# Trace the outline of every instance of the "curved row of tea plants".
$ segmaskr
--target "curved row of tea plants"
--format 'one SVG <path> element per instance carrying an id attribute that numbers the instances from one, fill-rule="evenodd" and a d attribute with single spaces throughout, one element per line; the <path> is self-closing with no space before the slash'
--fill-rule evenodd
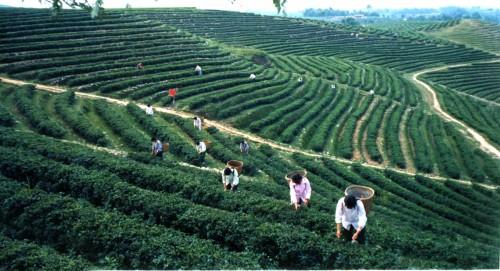
<path id="1" fill-rule="evenodd" d="M 47 244 L 67 252 L 77 252 L 90 261 L 111 261 L 113 268 L 239 268 L 243 267 L 256 268 L 260 267 L 255 254 L 249 253 L 237 253 L 225 251 L 209 242 L 160 226 L 147 225 L 137 218 L 132 218 L 114 211 L 106 211 L 96 208 L 87 202 L 81 201 L 55 194 L 48 194 L 37 189 L 24 188 L 9 182 L 1 185 L 2 204 L 1 219 L 2 223 L 16 239 L 31 238 L 39 242 Z"/>
<path id="2" fill-rule="evenodd" d="M 444 85 L 451 89 L 498 103 L 500 103 L 500 86 L 499 88 L 500 80 L 500 62 L 495 63 L 485 63 L 473 64 L 469 66 L 457 67 L 453 67 L 446 70 L 425 74 L 424 78 L 433 82 Z"/>
<path id="3" fill-rule="evenodd" d="M 396 35 L 383 35 L 364 28 L 351 29 L 347 26 L 304 19 L 287 18 L 211 10 L 172 10 L 160 10 L 142 11 L 138 13 L 156 18 L 166 23 L 187 30 L 197 35 L 213 38 L 233 45 L 250 46 L 273 54 L 313 56 L 334 56 L 347 58 L 358 61 L 394 68 L 405 71 L 414 71 L 425 67 L 439 65 L 443 63 L 452 63 L 492 58 L 493 55 L 457 44 L 445 45 L 441 43 L 431 43 L 420 44 Z"/>
<path id="4" fill-rule="evenodd" d="M 391 70 L 372 65 L 360 65 L 353 62 L 330 57 L 329 58 L 314 56 L 286 56 L 274 55 L 270 57 L 272 62 L 278 69 L 303 74 L 309 74 L 316 77 L 320 77 L 332 80 L 336 80 L 340 83 L 355 87 L 368 92 L 372 90 L 379 95 L 387 97 L 415 107 L 421 98 L 417 88 L 404 78 Z"/>
<path id="5" fill-rule="evenodd" d="M 496 104 L 477 100 L 466 96 L 460 95 L 442 85 L 433 84 L 433 87 L 437 92 L 439 100 L 442 104 L 444 110 L 460 120 L 465 122 L 477 131 L 483 134 L 494 143 L 498 145 L 500 144 L 500 135 L 498 132 L 498 128 L 500 125 L 500 106 Z"/>
<path id="6" fill-rule="evenodd" d="M 129 178 L 134 175 L 128 175 L 134 172 L 136 172 L 132 174 L 134 174 L 137 181 L 142 180 L 143 182 L 146 180 L 150 180 L 150 185 L 160 188 L 160 187 L 164 187 L 168 190 L 165 191 L 172 191 L 171 189 L 175 187 L 175 186 L 170 185 L 168 186 L 164 186 L 160 184 L 165 181 L 165 178 L 160 177 L 163 176 L 171 176 L 169 173 L 165 172 L 165 166 L 162 166 L 163 169 L 158 168 L 158 172 L 162 171 L 163 173 L 160 175 L 153 174 L 149 174 L 145 170 L 149 166 L 140 166 L 139 164 L 135 163 L 127 162 L 123 159 L 120 163 L 116 163 L 112 161 L 106 162 L 106 160 L 102 160 L 102 158 L 97 158 L 102 155 L 97 156 L 93 154 L 87 153 L 89 154 L 85 154 L 82 158 L 83 153 L 79 151 L 77 151 L 71 147 L 68 148 L 63 149 L 59 148 L 55 153 L 55 149 L 52 150 L 54 151 L 48 151 L 51 153 L 56 154 L 57 152 L 57 155 L 52 155 L 49 157 L 60 159 L 62 159 L 69 162 L 70 161 L 79 163 L 83 165 L 94 167 L 96 169 L 100 168 L 105 169 L 108 167 L 113 167 L 114 169 L 109 168 L 110 171 L 117 172 L 120 176 L 123 172 L 123 174 L 127 174 L 128 178 L 126 179 L 129 181 L 133 181 L 133 180 Z M 36 146 L 29 142 L 31 136 L 36 142 L 36 136 L 32 135 L 33 136 L 23 135 L 24 136 L 4 137 L 9 135 L 7 134 L 9 133 L 2 135 L 2 142 L 5 144 L 19 144 L 14 142 L 19 140 L 24 141 L 25 144 L 20 144 L 26 146 L 26 149 L 30 151 L 36 151 L 36 148 L 45 153 L 47 152 L 42 150 L 48 148 L 54 148 L 50 146 L 52 145 L 54 146 L 58 146 L 53 143 L 51 144 L 47 142 L 43 142 L 46 144 L 40 145 L 38 147 L 34 148 Z M 375 236 L 377 236 L 375 240 L 373 241 L 377 240 L 382 243 L 379 244 L 387 244 L 388 246 L 387 239 L 384 243 L 383 240 L 378 238 L 390 238 L 391 235 L 384 232 L 379 232 L 382 228 L 377 229 L 377 227 L 373 226 L 372 227 L 372 231 L 371 231 L 375 239 Z M 295 216 L 299 215 L 302 216 L 304 215 L 307 216 L 300 220 L 304 223 L 308 220 L 302 220 L 309 216 L 309 219 L 313 218 L 312 215 L 317 212 L 314 212 L 312 208 L 311 210 L 307 211 L 311 214 L 304 213 L 300 213 L 294 214 L 294 212 L 290 212 L 290 223 L 294 225 L 294 222 L 292 222 L 297 220 L 292 217 Z M 223 206 L 221 205 L 213 205 L 213 201 L 215 194 L 212 196 L 208 197 L 209 195 L 207 194 L 207 200 L 203 200 L 202 198 L 198 198 L 198 199 L 191 196 L 192 197 L 187 198 L 193 200 L 196 202 L 204 204 L 209 204 L 215 207 L 216 206 Z M 456 251 L 456 253 L 462 253 L 460 252 L 462 248 L 458 250 L 452 249 L 449 246 L 446 250 L 444 247 L 439 247 L 441 248 L 436 248 L 436 249 L 433 253 L 437 253 L 438 252 L 442 253 L 446 251 L 446 253 L 450 253 L 450 251 Z M 276 216 L 277 215 L 279 216 L 274 219 L 278 219 L 275 221 L 285 221 L 283 220 L 287 216 L 282 216 L 285 214 L 279 214 L 285 210 L 278 210 L 280 209 L 271 212 Z M 475 253 L 473 254 L 469 254 L 466 258 L 470 260 L 477 259 L 473 261 L 475 261 L 479 259 L 485 260 L 482 257 L 480 252 L 479 254 Z M 205 186 L 212 182 L 207 183 L 207 179 L 200 176 L 200 183 L 198 184 L 200 187 L 206 187 L 204 188 L 206 191 L 207 187 Z M 213 186 L 214 191 L 209 193 L 214 193 L 216 189 L 222 192 L 220 186 L 216 180 L 213 184 L 208 186 L 212 187 Z M 28 169 L 36 164 L 37 163 L 28 163 L 20 162 L 19 165 Z M 313 220 L 317 221 L 313 224 L 304 224 L 305 226 L 310 227 L 313 225 L 316 225 L 311 229 L 315 229 L 319 230 L 318 225 L 319 220 L 315 219 Z M 242 194 L 240 195 L 235 195 L 235 197 L 226 194 L 224 197 L 226 197 L 228 201 L 231 196 L 235 200 L 239 197 L 244 197 L 246 196 Z M 177 173 L 178 177 L 174 177 L 170 180 L 172 181 L 181 178 L 179 174 L 183 171 L 182 170 Z M 186 193 L 190 190 L 182 190 L 185 191 L 180 194 L 184 197 L 188 195 Z M 27 156 L 25 155 L 21 155 L 20 154 L 19 159 L 31 159 L 29 158 L 24 158 Z M 259 213 L 254 213 L 259 215 L 260 216 L 264 214 L 260 213 L 265 210 L 259 208 Z M 408 254 L 411 250 L 410 247 L 405 245 L 406 249 L 405 251 L 408 251 Z M 15 151 L 10 151 L 12 152 L 3 152 L 6 153 L 5 155 L 9 155 L 11 156 L 14 154 L 8 154 L 9 153 L 15 153 Z M 344 175 L 349 174 L 346 170 L 345 167 L 342 171 Z M 318 213 L 314 215 L 316 218 L 323 217 L 323 216 Z M 181 217 L 184 217 L 182 221 L 186 222 L 188 218 L 188 217 L 184 215 Z M 438 255 L 436 254 L 435 257 L 437 260 L 440 256 L 442 260 L 443 254 Z M 391 264 L 388 262 L 382 262 L 384 263 L 379 263 L 379 266 L 383 266 L 383 264 Z M 194 189 L 195 187 L 191 185 L 185 188 L 189 189 Z M 417 242 L 417 240 L 416 240 L 409 242 L 416 246 L 418 244 L 412 242 Z M 268 238 L 276 238 L 277 236 L 273 234 Z M 185 170 L 183 174 L 186 175 L 192 174 L 195 172 L 191 173 L 187 173 Z M 209 221 L 214 221 L 212 220 L 201 220 L 206 222 L 199 222 L 202 223 L 206 223 Z M 244 204 L 245 208 L 251 208 L 249 207 L 253 205 L 248 205 Z M 247 194 L 252 197 L 251 198 L 256 196 L 256 194 Z M 102 178 L 100 178 L 90 178 L 93 180 L 98 180 Z M 242 186 L 243 191 L 241 192 L 244 192 L 246 185 Z M 213 178 L 218 179 L 217 176 L 213 176 L 209 178 Z M 201 192 L 203 190 L 200 190 L 196 189 L 197 193 Z M 347 252 L 343 249 L 345 248 L 340 248 L 343 252 L 343 253 Z M 199 230 L 194 231 L 200 233 L 198 234 L 203 234 L 203 232 L 199 232 Z M 175 171 L 169 170 L 168 171 L 168 172 L 172 173 Z M 15 159 L 9 159 L 9 161 L 15 161 Z M 76 178 L 69 178 L 68 176 L 68 179 L 73 180 Z M 268 216 L 265 216 L 267 219 L 272 218 Z M 201 215 L 197 214 L 199 215 L 197 215 L 193 217 L 198 217 Z M 90 175 L 88 174 L 83 174 L 83 176 Z M 434 223 L 443 223 L 437 221 Z M 120 208 L 125 208 L 126 206 L 126 205 L 122 207 Z M 64 156 L 69 156 L 65 159 Z M 68 157 L 73 155 L 73 158 Z M 229 207 L 229 205 L 223 205 L 228 207 L 225 208 Z M 459 263 L 464 265 L 464 262 Z M 90 159 L 88 158 L 93 157 L 95 158 Z M 199 194 L 198 195 L 197 197 L 202 196 Z M 220 201 L 220 204 L 223 202 L 225 201 Z M 323 225 L 324 222 L 319 223 Z M 149 167 L 152 171 L 153 168 Z M 80 147 L 81 150 L 84 147 Z M 141 171 L 140 168 L 144 168 Z M 17 170 L 13 170 L 19 172 L 21 172 Z M 103 182 L 104 185 L 107 182 Z M 212 188 L 210 188 L 210 191 L 212 191 Z M 102 194 L 106 196 L 106 193 Z M 212 211 L 211 214 L 215 214 Z M 328 227 L 324 229 L 329 229 L 329 227 Z M 272 228 L 268 228 L 269 231 Z M 279 230 L 280 233 L 283 230 Z M 457 234 L 454 231 L 453 234 Z M 383 255 L 379 255 L 380 258 Z M 84 159 L 85 156 L 89 156 L 85 158 Z M 71 160 L 66 160 L 68 158 Z M 72 172 L 71 171 L 69 167 L 70 172 L 68 173 Z M 120 169 L 118 171 L 118 168 L 122 168 Z M 223 195 L 222 193 L 219 197 Z M 404 243 L 400 245 L 404 245 L 405 241 Z M 448 246 L 449 245 L 447 243 L 446 246 Z M 481 257 L 479 258 L 474 258 L 476 257 Z M 334 264 L 330 266 L 335 266 Z M 126 172 L 130 172 L 131 173 L 126 173 Z M 157 176 L 158 177 L 153 177 L 153 176 Z M 319 182 L 316 184 L 319 185 Z M 153 197 L 148 197 L 151 198 L 155 198 Z M 381 191 L 383 190 L 379 190 L 377 191 Z M 393 217 L 393 219 L 395 218 L 397 217 Z M 271 234 L 271 232 L 267 233 Z M 332 264 L 331 262 L 328 264 Z M 122 204 L 119 205 L 123 205 L 123 202 Z M 93 166 L 90 165 L 93 164 Z M 54 170 L 56 170 L 55 167 Z M 63 186 L 60 187 L 63 188 Z M 319 207 L 314 208 L 315 209 Z M 216 234 L 216 232 L 213 233 Z M 450 234 L 452 234 L 451 231 Z M 45 141 L 47 140 L 42 140 Z M 42 172 L 44 171 L 39 171 Z M 127 175 L 122 175 L 125 176 Z M 162 181 L 159 180 L 164 180 Z M 82 186 L 77 186 L 80 187 Z M 193 196 L 195 195 L 194 193 Z M 256 203 L 251 203 L 254 204 Z M 450 226 L 449 224 L 448 227 Z M 424 244 L 419 244 L 422 245 Z M 273 250 L 268 250 L 271 251 Z"/>
<path id="7" fill-rule="evenodd" d="M 429 32 L 430 35 L 443 39 L 449 40 L 453 42 L 464 44 L 468 46 L 497 54 L 500 53 L 500 47 L 499 43 L 500 39 L 500 26 L 494 23 L 481 20 L 460 20 L 459 22 L 450 26 L 441 28 L 436 31 Z"/>

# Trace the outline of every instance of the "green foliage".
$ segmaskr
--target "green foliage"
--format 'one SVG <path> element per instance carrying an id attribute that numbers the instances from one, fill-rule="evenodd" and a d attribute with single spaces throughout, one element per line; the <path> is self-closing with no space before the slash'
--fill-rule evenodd
<path id="1" fill-rule="evenodd" d="M 337 145 L 337 155 L 338 155 L 347 159 L 351 159 L 353 156 L 353 147 L 357 139 L 354 138 L 355 129 L 357 124 L 359 120 L 365 113 L 370 105 L 373 101 L 373 95 L 369 95 L 371 96 L 366 97 L 359 106 L 348 119 L 347 119 L 343 129 L 343 133 L 339 140 L 339 142 Z"/>
<path id="2" fill-rule="evenodd" d="M 460 170 L 451 149 L 449 140 L 444 133 L 442 125 L 442 120 L 437 116 L 432 116 L 429 129 L 433 131 L 433 137 L 435 149 L 440 162 L 439 165 L 446 175 L 452 178 L 456 179 L 460 178 Z"/>
<path id="3" fill-rule="evenodd" d="M 342 19 L 341 23 L 344 24 L 351 26 L 357 26 L 359 25 L 359 21 L 358 23 L 354 18 L 348 17 L 350 18 Z"/>
<path id="4" fill-rule="evenodd" d="M 160 268 L 164 269 L 175 268 L 189 269 L 194 268 L 204 269 L 209 268 L 260 268 L 253 253 L 232 253 L 219 248 L 209 242 L 197 239 L 163 227 L 146 225 L 137 220 L 115 212 L 98 209 L 84 202 L 54 194 L 48 194 L 37 189 L 21 189 L 16 191 L 10 196 L 2 199 L 2 210 L 0 214 L 0 219 L 17 238 L 31 237 L 39 241 L 48 243 L 62 251 L 76 251 L 95 261 L 100 261 L 107 257 L 113 258 L 118 264 L 118 268 L 137 268 L 141 269 Z M 5 189 L 3 182 L 1 190 Z"/>
<path id="5" fill-rule="evenodd" d="M 0 125 L 3 126 L 14 126 L 16 122 L 12 114 L 1 104 L 0 105 Z"/>
<path id="6" fill-rule="evenodd" d="M 438 96 L 445 110 L 458 119 L 464 122 L 479 132 L 484 134 L 489 139 L 495 143 L 500 144 L 500 135 L 498 132 L 498 128 L 500 124 L 500 108 L 496 105 L 473 99 L 465 96 L 456 94 L 451 90 L 440 85 L 436 85 L 432 84 L 433 88 L 437 91 Z"/>
<path id="7" fill-rule="evenodd" d="M 149 133 L 155 136 L 163 142 L 169 142 L 169 151 L 177 156 L 181 157 L 185 161 L 197 165 L 199 162 L 198 155 L 193 145 L 188 143 L 188 142 L 169 127 L 164 125 L 160 125 L 156 122 L 155 122 L 153 117 L 146 115 L 144 111 L 136 105 L 129 103 L 127 106 L 127 110 L 138 123 Z"/>
<path id="8" fill-rule="evenodd" d="M 413 110 L 410 114 L 407 128 L 409 136 L 413 144 L 414 160 L 416 168 L 420 171 L 425 173 L 429 173 L 433 172 L 433 159 L 431 150 L 431 146 L 427 138 L 426 124 L 427 118 L 422 111 L 418 110 Z"/>
<path id="9" fill-rule="evenodd" d="M 50 247 L 42 246 L 29 242 L 14 240 L 0 234 L 0 268 L 7 270 L 33 270 L 37 269 L 50 270 L 66 270 L 70 271 L 77 270 L 87 270 L 91 265 L 85 260 L 78 258 L 73 258 L 60 254 Z M 5 181 L 1 184 L 4 185 Z"/>
<path id="10" fill-rule="evenodd" d="M 448 182 L 444 184 L 419 176 L 415 178 L 389 171 L 382 172 L 357 165 L 350 168 L 327 159 L 313 159 L 299 154 L 289 155 L 264 145 L 253 144 L 249 156 L 242 156 L 238 148 L 238 140 L 213 128 L 196 132 L 190 120 L 158 115 L 150 117 L 132 103 L 124 109 L 99 100 L 87 103 L 113 131 L 112 138 L 126 143 L 133 152 L 125 158 L 92 151 L 84 147 L 5 128 L 0 129 L 0 171 L 17 181 L 29 184 L 33 191 L 13 187 L 12 181 L 2 183 L 0 197 L 6 213 L 14 210 L 11 221 L 4 217 L 2 227 L 15 238 L 24 238 L 53 247 L 68 261 L 80 260 L 67 255 L 80 255 L 98 267 L 119 268 L 284 268 L 288 269 L 429 268 L 494 268 L 498 258 L 494 248 L 498 243 L 497 219 L 487 219 L 497 214 L 497 194 Z M 381 163 L 384 151 L 391 165 L 406 167 L 399 140 L 403 112 L 420 105 L 422 99 L 415 87 L 398 72 L 416 70 L 435 65 L 488 58 L 486 53 L 413 35 L 395 35 L 391 32 L 303 20 L 218 11 L 164 9 L 160 10 L 128 10 L 125 17 L 120 11 L 111 11 L 103 18 L 91 22 L 86 13 L 66 11 L 56 19 L 44 18 L 39 11 L 14 11 L 3 24 L 5 45 L 0 48 L 1 71 L 13 77 L 71 86 L 75 89 L 161 105 L 172 103 L 165 91 L 172 87 L 179 87 L 176 105 L 181 110 L 188 108 L 202 115 L 220 119 L 268 138 L 321 152 L 334 152 L 350 159 L 358 139 L 353 140 L 354 130 L 374 99 L 383 100 L 361 126 L 361 137 L 366 131 L 368 156 Z M 479 182 L 499 183 L 498 161 L 471 145 L 454 127 L 413 108 L 407 123 L 410 154 L 419 172 L 445 174 L 454 178 L 470 178 Z M 349 184 L 367 185 L 376 189 L 375 206 L 369 218 L 369 242 L 366 247 L 344 246 L 333 235 L 335 203 Z M 235 159 L 245 161 L 244 171 L 238 193 L 223 193 L 219 174 L 178 164 L 177 159 L 197 166 L 197 155 L 192 142 L 203 139 L 213 141 L 208 153 L 217 163 Z M 75 133 L 91 143 L 106 145 L 106 138 L 80 108 L 73 91 L 54 98 L 55 111 Z M 495 138 L 496 112 L 481 104 L 441 92 L 447 110 L 471 122 L 490 138 Z M 295 212 L 289 207 L 288 186 L 282 176 L 294 168 L 306 168 L 313 187 L 312 207 Z M 29 128 L 20 124 L 16 129 L 31 128 L 48 135 L 53 127 L 38 128 L 39 122 L 51 119 L 51 110 L 44 109 L 34 91 L 7 96 L 6 108 L 23 99 L 26 110 L 17 109 L 29 122 Z M 151 134 L 169 142 L 173 156 L 162 162 L 150 159 L 148 153 Z M 238 49 L 263 53 L 272 63 L 271 67 L 257 66 L 247 59 L 238 57 Z M 384 149 L 379 149 L 375 142 L 380 133 L 384 138 Z M 192 70 L 199 63 L 205 74 L 197 77 Z M 13 118 L 0 110 L 0 123 Z M 145 63 L 145 69 L 135 69 L 138 62 Z M 247 78 L 250 72 L 258 75 L 254 81 Z M 163 253 L 168 248 L 181 254 Z M 302 84 L 296 83 L 299 75 L 305 80 Z M 373 89 L 376 95 L 363 95 Z M 180 241 L 180 251 L 173 248 Z M 223 262 L 232 254 L 231 262 Z M 388 113 L 391 104 L 398 104 Z"/>
<path id="11" fill-rule="evenodd" d="M 109 140 L 105 136 L 103 132 L 95 128 L 95 127 L 82 113 L 75 110 L 70 107 L 75 104 L 76 100 L 74 92 L 70 91 L 57 97 L 54 104 L 55 105 L 55 109 L 59 116 L 72 128 L 74 132 L 83 137 L 83 138 L 91 143 L 102 146 L 106 146 L 109 145 Z"/>
<path id="12" fill-rule="evenodd" d="M 34 128 L 41 133 L 52 137 L 61 138 L 65 136 L 66 130 L 59 124 L 48 116 L 39 105 L 35 104 L 34 96 L 36 95 L 35 93 L 34 86 L 30 85 L 28 86 L 24 86 L 15 92 L 16 104 L 17 109 L 26 117 L 30 124 Z"/>
<path id="13" fill-rule="evenodd" d="M 322 120 L 317 129 L 311 136 L 313 137 L 310 139 L 311 149 L 317 151 L 322 151 L 325 145 L 326 140 L 328 137 L 329 133 L 342 114 L 346 112 L 351 104 L 353 103 L 353 98 L 355 95 L 354 91 L 344 90 L 341 97 L 337 98 L 339 99 L 337 104 L 333 110 L 326 118 Z"/>
<path id="14" fill-rule="evenodd" d="M 383 161 L 382 155 L 378 147 L 377 140 L 380 127 L 381 129 L 381 124 L 384 117 L 385 112 L 389 109 L 391 103 L 387 101 L 383 101 L 378 105 L 369 117 L 368 123 L 366 126 L 366 140 L 365 144 L 367 149 L 368 154 L 372 160 L 376 161 L 381 164 Z"/>
<path id="15" fill-rule="evenodd" d="M 475 64 L 468 66 L 457 67 L 451 68 L 441 71 L 429 73 L 424 75 L 424 78 L 452 89 L 461 92 L 495 102 L 500 102 L 500 95 L 497 90 L 496 87 L 500 82 L 498 75 L 500 71 L 500 63 L 485 63 Z"/>
<path id="16" fill-rule="evenodd" d="M 357 268 L 371 264 L 375 266 L 400 266 L 388 255 L 396 255 L 391 251 L 371 253 L 373 246 L 356 250 L 358 261 L 353 262 L 342 258 L 339 254 L 351 253 L 349 247 L 335 245 L 334 237 L 324 237 L 331 231 L 332 217 L 317 210 L 327 210 L 326 205 L 331 203 L 321 202 L 319 193 L 326 184 L 316 177 L 316 173 L 328 180 L 348 179 L 376 188 L 378 199 L 386 198 L 388 194 L 374 184 L 367 182 L 376 180 L 366 176 L 360 177 L 346 168 L 328 160 L 321 161 L 330 168 L 335 170 L 335 174 L 302 156 L 294 157 L 307 167 L 315 191 L 313 203 L 316 207 L 298 212 L 292 211 L 286 202 L 269 197 L 261 196 L 271 189 L 277 198 L 280 190 L 274 191 L 275 184 L 269 182 L 263 186 L 243 184 L 239 193 L 224 193 L 220 185 L 220 175 L 164 165 L 160 166 L 146 165 L 88 150 L 84 147 L 66 143 L 57 143 L 46 138 L 40 138 L 35 135 L 0 129 L 0 142 L 5 146 L 21 146 L 25 150 L 20 152 L 3 148 L 0 170 L 10 176 L 52 192 L 63 192 L 76 197 L 87 199 L 93 203 L 108 209 L 114 209 L 127 214 L 132 214 L 152 223 L 168 226 L 203 238 L 207 238 L 234 249 L 243 246 L 257 252 L 268 251 L 270 259 L 279 259 L 280 268 L 299 267 L 316 256 L 308 256 L 303 259 L 295 257 L 303 255 L 303 250 L 311 251 L 312 255 L 322 255 L 322 268 Z M 455 242 L 447 242 L 438 247 L 429 246 L 426 240 L 433 240 L 431 236 L 413 239 L 402 232 L 412 232 L 406 229 L 398 233 L 398 229 L 390 226 L 392 234 L 378 232 L 384 228 L 372 220 L 369 235 L 376 244 L 386 247 L 401 249 L 401 253 L 415 255 L 414 247 L 427 247 L 421 250 L 421 256 L 444 260 L 452 262 L 454 257 L 464 249 L 459 247 L 448 247 Z M 397 212 L 411 213 L 414 217 L 405 219 L 423 227 L 429 222 L 437 226 L 436 232 L 454 237 L 457 233 L 475 236 L 481 240 L 484 236 L 465 227 L 460 228 L 450 222 L 444 223 L 433 213 L 442 207 L 438 205 L 430 212 L 406 201 L 415 197 L 410 194 L 400 198 L 392 195 L 388 204 Z M 461 256 L 460 267 L 487 260 L 467 249 L 469 254 Z M 289 233 L 300 240 L 311 240 L 306 247 L 301 243 L 283 248 L 290 240 Z M 27 152 L 35 152 L 72 166 L 52 162 L 36 155 L 27 155 Z M 258 221 L 268 221 L 269 227 L 255 227 L 254 223 L 263 224 Z M 395 236 L 406 236 L 404 242 L 390 239 Z M 373 263 L 372 258 L 382 257 L 388 261 Z M 234 220 L 240 225 L 228 231 L 226 225 L 233 225 Z M 301 232 L 300 237 L 295 230 L 283 230 L 289 225 Z M 169 196 L 158 191 L 180 192 Z M 271 263 L 265 258 L 261 258 L 260 264 Z M 122 180 L 141 187 L 145 190 L 126 184 Z M 421 213 L 425 214 L 428 222 L 423 222 Z M 378 212 L 372 219 L 383 214 Z M 13 193 L 4 193 L 9 198 Z M 317 240 L 316 233 L 323 237 Z M 116 176 L 106 172 L 115 172 Z M 345 186 L 341 182 L 335 185 Z M 88 168 L 83 169 L 75 164 Z M 286 259 L 297 259 L 290 262 Z M 247 238 L 239 238 L 242 234 Z M 256 156 L 262 156 L 257 151 Z"/>
<path id="17" fill-rule="evenodd" d="M 401 148 L 401 144 L 399 135 L 400 131 L 400 123 L 402 118 L 403 110 L 402 106 L 397 106 L 394 110 L 390 115 L 385 127 L 384 134 L 385 139 L 384 144 L 386 150 L 389 155 L 390 159 L 397 167 L 402 168 L 406 168 L 406 162 Z"/>
<path id="18" fill-rule="evenodd" d="M 94 107 L 97 113 L 103 118 L 113 131 L 123 137 L 127 145 L 132 149 L 139 151 L 150 151 L 150 144 L 151 140 L 144 135 L 140 133 L 136 130 L 131 128 L 131 124 L 129 120 L 125 118 L 125 117 L 119 109 L 112 106 L 108 103 L 104 101 L 100 100 L 94 102 Z"/>

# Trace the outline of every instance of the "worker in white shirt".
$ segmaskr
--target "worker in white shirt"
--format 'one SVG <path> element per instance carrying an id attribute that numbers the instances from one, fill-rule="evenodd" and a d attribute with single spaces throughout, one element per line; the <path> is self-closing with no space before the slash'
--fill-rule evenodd
<path id="1" fill-rule="evenodd" d="M 205 162 L 205 158 L 206 150 L 207 149 L 206 145 L 203 141 L 199 141 L 196 147 L 199 154 L 199 158 L 200 164 L 203 164 Z"/>
<path id="2" fill-rule="evenodd" d="M 249 77 L 249 79 L 254 80 L 256 77 L 256 75 L 252 73 Z"/>
<path id="3" fill-rule="evenodd" d="M 150 116 L 153 116 L 154 114 L 153 108 L 151 104 L 148 104 L 146 108 L 146 114 Z"/>
<path id="4" fill-rule="evenodd" d="M 200 118 L 196 116 L 193 119 L 193 124 L 196 129 L 200 131 L 201 131 L 202 127 L 202 122 L 201 118 Z"/>
<path id="5" fill-rule="evenodd" d="M 344 241 L 348 242 L 350 241 L 355 242 L 364 243 L 365 239 L 365 228 L 367 220 L 365 209 L 363 203 L 352 195 L 348 195 L 340 199 L 337 204 L 335 217 L 336 227 L 336 236 L 340 239 L 343 235 Z"/>
<path id="6" fill-rule="evenodd" d="M 195 73 L 199 76 L 203 75 L 202 68 L 198 65 L 196 65 L 195 69 Z"/>
<path id="7" fill-rule="evenodd" d="M 242 140 L 240 143 L 240 150 L 243 155 L 244 155 L 248 154 L 249 150 L 249 144 L 245 141 L 247 140 Z"/>
<path id="8" fill-rule="evenodd" d="M 231 190 L 229 191 L 236 192 L 239 183 L 239 179 L 238 172 L 236 169 L 226 166 L 228 167 L 225 167 L 222 173 L 222 182 L 224 187 L 224 191 Z"/>
<path id="9" fill-rule="evenodd" d="M 153 157 L 157 157 L 161 159 L 163 159 L 163 145 L 160 140 L 153 136 L 151 140 L 152 144 L 152 155 Z"/>

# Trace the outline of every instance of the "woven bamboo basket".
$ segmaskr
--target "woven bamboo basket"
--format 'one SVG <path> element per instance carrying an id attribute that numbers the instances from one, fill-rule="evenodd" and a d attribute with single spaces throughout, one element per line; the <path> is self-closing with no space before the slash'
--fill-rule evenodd
<path id="1" fill-rule="evenodd" d="M 238 174 L 241 174 L 242 172 L 243 166 L 243 162 L 241 161 L 235 160 L 231 160 L 227 162 L 227 166 L 234 168 L 237 170 Z"/>
<path id="2" fill-rule="evenodd" d="M 352 195 L 358 199 L 361 200 L 365 208 L 365 209 L 367 215 L 370 211 L 372 207 L 373 201 L 375 195 L 375 191 L 372 188 L 364 186 L 356 185 L 351 185 L 346 188 L 345 193 L 346 197 L 348 195 Z"/>
<path id="3" fill-rule="evenodd" d="M 305 170 L 298 170 L 290 172 L 285 175 L 285 179 L 288 181 L 291 181 L 293 176 L 298 174 L 299 175 L 303 176 L 304 178 L 307 174 L 307 171 Z"/>

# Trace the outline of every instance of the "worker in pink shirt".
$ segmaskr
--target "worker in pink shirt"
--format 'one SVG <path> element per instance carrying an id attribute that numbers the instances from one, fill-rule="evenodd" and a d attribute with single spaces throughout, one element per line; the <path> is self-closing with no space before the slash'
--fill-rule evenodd
<path id="1" fill-rule="evenodd" d="M 311 193 L 312 191 L 311 186 L 309 180 L 304 176 L 302 176 L 299 174 L 294 175 L 289 183 L 290 189 L 291 204 L 293 205 L 296 210 L 302 205 L 307 206 L 309 205 Z"/>

